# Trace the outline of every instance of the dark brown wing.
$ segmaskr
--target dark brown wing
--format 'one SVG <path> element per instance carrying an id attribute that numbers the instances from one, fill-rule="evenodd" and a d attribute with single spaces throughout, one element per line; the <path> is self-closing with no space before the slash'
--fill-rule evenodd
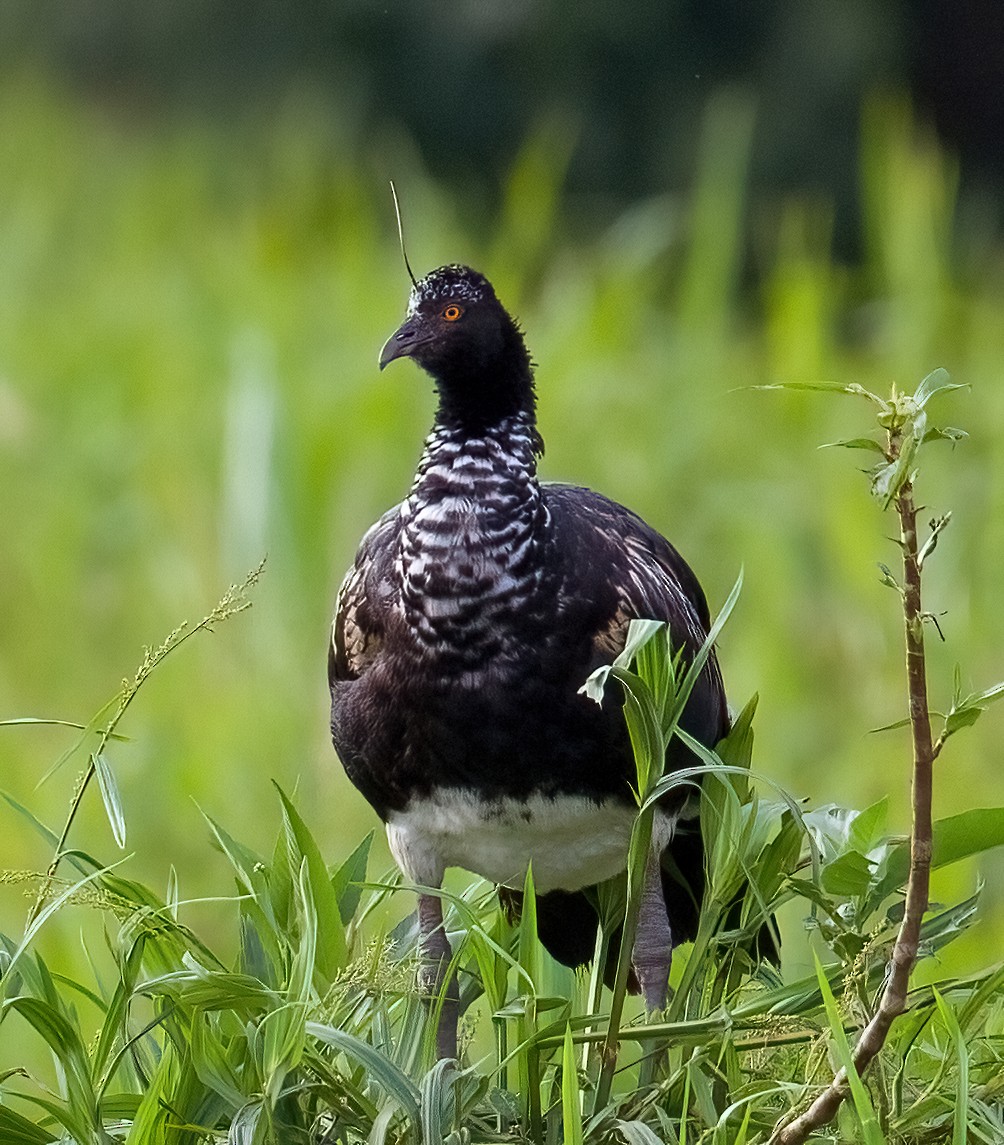
<path id="1" fill-rule="evenodd" d="M 382 647 L 392 588 L 391 572 L 400 524 L 400 506 L 396 506 L 381 517 L 367 532 L 360 543 L 354 563 L 345 576 L 337 596 L 328 663 L 329 686 L 358 679 L 377 655 Z"/>
<path id="2" fill-rule="evenodd" d="M 555 483 L 544 487 L 569 574 L 565 592 L 567 599 L 578 602 L 595 601 L 597 605 L 592 617 L 593 667 L 607 663 L 622 650 L 629 621 L 636 618 L 662 620 L 668 624 L 674 645 L 692 654 L 702 645 L 711 623 L 705 595 L 693 571 L 672 545 L 634 512 L 589 489 Z M 727 702 L 716 658 L 712 656 L 691 698 L 685 725 L 692 735 L 711 746 L 728 731 Z"/>
<path id="3" fill-rule="evenodd" d="M 589 489 L 564 485 L 546 485 L 544 490 L 568 571 L 567 599 L 597 604 L 591 615 L 593 667 L 608 662 L 622 650 L 630 620 L 643 617 L 667 622 L 673 643 L 693 655 L 705 640 L 711 622 L 706 597 L 693 571 L 672 545 L 633 512 Z M 675 944 L 694 937 L 705 882 L 702 838 L 696 817 L 680 821 L 676 836 L 664 854 L 663 888 Z M 541 940 L 556 958 L 574 967 L 591 958 L 597 923 L 589 891 L 543 895 L 538 900 L 538 928 Z M 712 654 L 688 701 L 681 725 L 702 742 L 712 747 L 729 729 L 727 702 L 717 660 Z M 676 740 L 667 759 L 667 768 L 686 766 L 696 761 Z M 618 938 L 613 936 L 613 960 Z"/>

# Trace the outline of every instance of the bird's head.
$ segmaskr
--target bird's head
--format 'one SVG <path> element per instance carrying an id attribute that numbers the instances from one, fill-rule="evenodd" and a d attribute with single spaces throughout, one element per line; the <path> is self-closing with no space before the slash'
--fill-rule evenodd
<path id="1" fill-rule="evenodd" d="M 417 281 L 411 295 L 405 320 L 383 347 L 378 361 L 381 369 L 395 359 L 409 356 L 434 378 L 445 410 L 478 416 L 478 420 L 505 415 L 533 405 L 532 369 L 519 327 L 499 301 L 490 282 L 478 272 L 465 266 L 449 265 L 436 269 Z"/>

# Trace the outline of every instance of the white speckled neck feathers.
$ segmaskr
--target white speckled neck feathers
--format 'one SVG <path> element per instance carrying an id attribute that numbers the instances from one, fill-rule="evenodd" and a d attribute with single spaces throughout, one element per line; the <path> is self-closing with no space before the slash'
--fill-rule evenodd
<path id="1" fill-rule="evenodd" d="M 537 481 L 536 464 L 539 442 L 531 414 L 516 414 L 475 437 L 460 428 L 437 425 L 429 437 L 410 494 L 401 507 L 402 525 L 395 563 L 405 620 L 419 646 L 438 654 L 453 653 L 461 664 L 483 663 L 504 648 L 509 638 L 507 618 L 519 617 L 525 626 L 527 608 L 542 582 L 544 564 L 542 557 L 550 535 L 550 518 Z"/>

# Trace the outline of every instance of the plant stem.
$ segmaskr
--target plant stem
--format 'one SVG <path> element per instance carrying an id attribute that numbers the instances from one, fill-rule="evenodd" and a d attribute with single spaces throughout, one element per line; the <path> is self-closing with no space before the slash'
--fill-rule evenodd
<path id="1" fill-rule="evenodd" d="M 917 513 L 911 481 L 904 483 L 894 501 L 899 518 L 904 579 L 902 595 L 905 633 L 907 683 L 913 747 L 911 862 L 904 915 L 891 956 L 886 982 L 877 1010 L 861 1034 L 855 1049 L 853 1061 L 856 1072 L 862 1074 L 882 1049 L 893 1022 L 905 1009 L 910 976 L 917 960 L 923 917 L 928 907 L 932 843 L 933 764 L 936 752 L 932 739 L 927 691 L 921 589 L 921 563 L 918 558 Z M 830 1122 L 849 1092 L 846 1072 L 842 1069 L 806 1111 L 776 1129 L 768 1145 L 800 1145 L 816 1129 Z M 898 457 L 902 442 L 901 431 L 892 428 L 888 433 L 887 457 L 892 462 Z"/>

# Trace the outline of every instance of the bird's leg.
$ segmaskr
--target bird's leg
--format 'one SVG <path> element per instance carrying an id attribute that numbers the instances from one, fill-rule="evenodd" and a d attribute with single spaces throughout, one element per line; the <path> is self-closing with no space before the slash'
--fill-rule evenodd
<path id="1" fill-rule="evenodd" d="M 459 1011 L 459 988 L 456 974 L 451 975 L 443 995 L 443 988 L 453 954 L 445 930 L 441 897 L 436 895 L 419 894 L 417 913 L 419 928 L 419 947 L 420 961 L 418 975 L 419 988 L 434 1010 L 442 993 L 442 1003 L 437 1026 L 437 1054 L 440 1059 L 456 1058 L 458 1053 L 457 1034 Z"/>
<path id="2" fill-rule="evenodd" d="M 632 956 L 632 960 L 648 1013 L 664 1010 L 667 1001 L 669 973 L 672 959 L 672 938 L 662 886 L 659 852 L 654 848 L 650 851 L 646 866 Z"/>

